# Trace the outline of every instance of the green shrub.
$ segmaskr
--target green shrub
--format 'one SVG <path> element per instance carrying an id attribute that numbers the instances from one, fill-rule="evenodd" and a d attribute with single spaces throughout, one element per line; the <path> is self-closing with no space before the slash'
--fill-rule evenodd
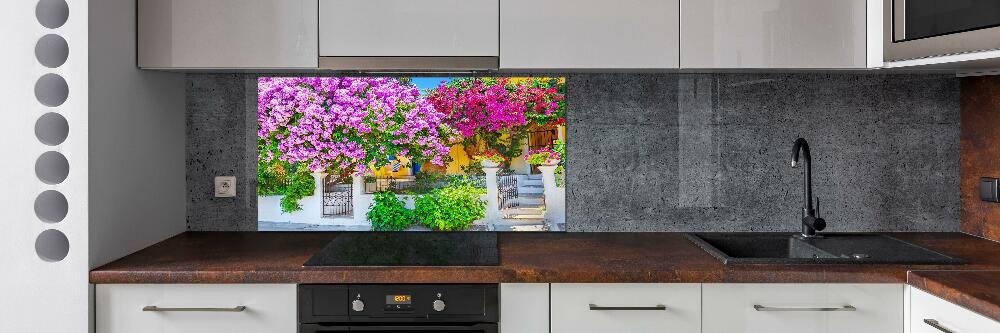
<path id="1" fill-rule="evenodd" d="M 560 140 L 556 139 L 553 144 L 553 151 L 559 155 L 560 159 L 559 166 L 562 167 L 565 165 L 566 157 L 566 143 L 564 140 Z"/>
<path id="2" fill-rule="evenodd" d="M 428 193 L 439 186 L 439 185 L 446 177 L 444 174 L 436 173 L 421 172 L 416 175 L 413 184 L 408 188 L 402 192 L 405 194 L 421 194 Z"/>
<path id="3" fill-rule="evenodd" d="M 484 194 L 485 190 L 462 184 L 457 185 L 453 184 L 440 189 L 435 189 L 431 193 L 420 196 L 416 199 L 414 213 L 419 223 L 435 230 L 447 231 L 464 230 L 469 228 L 475 220 L 481 219 L 485 216 L 486 202 L 480 199 L 480 195 Z"/>
<path id="4" fill-rule="evenodd" d="M 486 186 L 485 181 L 485 177 L 475 177 L 459 175 L 448 175 L 446 181 L 448 186 L 468 186 L 475 187 L 481 189 L 485 189 Z"/>
<path id="5" fill-rule="evenodd" d="M 388 191 L 374 193 L 373 199 L 368 212 L 367 219 L 371 226 L 371 230 L 376 231 L 400 231 L 405 230 L 413 224 L 414 220 L 414 216 L 412 211 L 406 208 L 404 202 L 397 198 L 396 194 Z"/>
<path id="6" fill-rule="evenodd" d="M 304 197 L 313 195 L 315 188 L 315 181 L 308 168 L 303 165 L 295 165 L 280 161 L 273 161 L 269 163 L 258 161 L 257 179 L 258 183 L 257 190 L 257 195 L 262 196 L 281 195 L 280 205 L 283 212 L 288 213 L 303 210 L 299 202 Z"/>
<path id="7" fill-rule="evenodd" d="M 280 201 L 280 205 L 283 212 L 288 213 L 301 210 L 303 210 L 299 202 L 304 197 L 313 195 L 315 191 L 315 180 L 311 174 L 307 171 L 304 172 L 300 171 L 295 173 L 290 183 L 285 188 L 284 195 Z"/>

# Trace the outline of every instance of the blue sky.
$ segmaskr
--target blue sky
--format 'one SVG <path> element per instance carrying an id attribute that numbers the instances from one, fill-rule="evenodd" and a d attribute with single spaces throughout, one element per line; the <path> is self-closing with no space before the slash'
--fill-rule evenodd
<path id="1" fill-rule="evenodd" d="M 437 87 L 442 81 L 447 81 L 453 78 L 447 77 L 411 77 L 411 82 L 423 92 L 424 90 Z"/>

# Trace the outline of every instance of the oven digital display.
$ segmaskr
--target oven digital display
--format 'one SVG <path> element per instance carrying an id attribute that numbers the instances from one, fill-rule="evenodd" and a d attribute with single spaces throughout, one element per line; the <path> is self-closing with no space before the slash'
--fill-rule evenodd
<path id="1" fill-rule="evenodd" d="M 386 305 L 407 305 L 411 304 L 412 299 L 411 295 L 386 295 Z"/>

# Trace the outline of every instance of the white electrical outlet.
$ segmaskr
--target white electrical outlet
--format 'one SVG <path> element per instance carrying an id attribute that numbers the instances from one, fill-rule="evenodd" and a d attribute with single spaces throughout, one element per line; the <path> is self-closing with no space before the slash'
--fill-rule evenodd
<path id="1" fill-rule="evenodd" d="M 236 197 L 236 184 L 235 186 L 236 176 L 219 176 L 215 178 L 215 197 Z"/>

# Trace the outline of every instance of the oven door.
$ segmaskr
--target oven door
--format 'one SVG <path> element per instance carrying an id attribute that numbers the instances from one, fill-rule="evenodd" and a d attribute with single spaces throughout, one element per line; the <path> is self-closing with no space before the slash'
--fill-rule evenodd
<path id="1" fill-rule="evenodd" d="M 896 61 L 973 52 L 1000 49 L 1000 1 L 994 0 L 884 0 L 884 19 L 885 61 Z"/>
<path id="2" fill-rule="evenodd" d="M 328 326 L 313 324 L 300 324 L 299 333 L 351 332 L 384 333 L 406 332 L 409 333 L 435 333 L 439 332 L 456 333 L 498 333 L 498 324 L 480 323 L 482 324 L 460 325 L 455 324 L 445 325 L 372 325 L 332 326 Z"/>

